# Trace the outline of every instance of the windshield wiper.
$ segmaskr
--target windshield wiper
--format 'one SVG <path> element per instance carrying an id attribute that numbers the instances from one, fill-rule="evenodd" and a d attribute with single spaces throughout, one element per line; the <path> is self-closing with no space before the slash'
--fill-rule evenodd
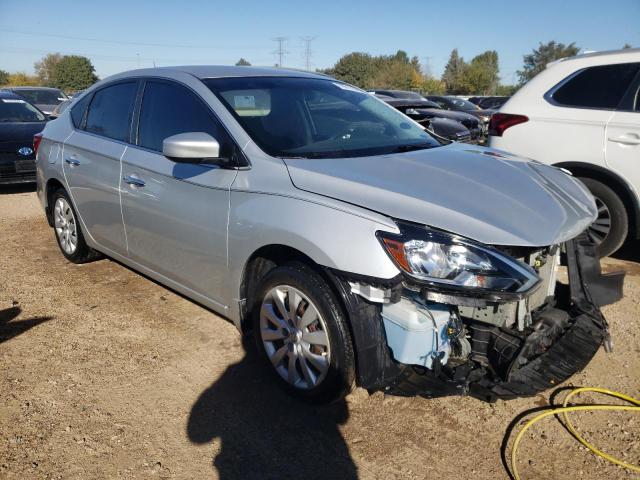
<path id="1" fill-rule="evenodd" d="M 417 150 L 433 148 L 437 145 L 435 145 L 428 143 L 423 144 L 415 144 L 401 145 L 394 148 L 390 153 L 400 153 L 413 151 Z"/>

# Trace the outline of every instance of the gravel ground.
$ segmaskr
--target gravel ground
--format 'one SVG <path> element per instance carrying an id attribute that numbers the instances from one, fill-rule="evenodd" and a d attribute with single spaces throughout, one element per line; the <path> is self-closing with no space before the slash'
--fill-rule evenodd
<path id="1" fill-rule="evenodd" d="M 78 266 L 66 262 L 60 253 L 33 192 L 13 188 L 0 194 L 0 479 L 49 478 L 287 478 L 333 478 L 396 479 L 461 478 L 492 479 L 507 478 L 499 453 L 508 426 L 519 413 L 548 404 L 549 393 L 533 398 L 487 404 L 471 398 L 394 398 L 358 389 L 340 404 L 321 408 L 299 404 L 280 393 L 229 322 L 109 259 Z M 615 345 L 613 354 L 600 351 L 585 371 L 572 378 L 570 385 L 603 386 L 637 396 L 640 391 L 640 250 L 638 245 L 629 246 L 623 258 L 606 260 L 606 269 L 624 268 L 628 273 L 623 301 L 605 308 Z M 634 478 L 629 472 L 595 458 L 571 439 L 553 418 L 533 428 L 520 445 L 520 469 L 524 478 Z M 640 462 L 640 418 L 618 413 L 577 414 L 575 423 L 596 445 L 629 461 Z"/>

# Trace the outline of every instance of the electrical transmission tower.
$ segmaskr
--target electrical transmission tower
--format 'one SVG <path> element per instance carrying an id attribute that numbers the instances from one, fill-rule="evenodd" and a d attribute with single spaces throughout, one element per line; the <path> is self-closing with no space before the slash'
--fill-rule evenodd
<path id="1" fill-rule="evenodd" d="M 305 59 L 305 69 L 310 72 L 311 66 L 311 57 L 313 53 L 310 47 L 312 42 L 317 38 L 312 36 L 308 36 L 306 37 L 302 37 L 302 41 L 303 41 L 305 46 L 303 54 Z"/>
<path id="2" fill-rule="evenodd" d="M 277 37 L 273 39 L 278 45 L 277 49 L 273 52 L 274 54 L 278 56 L 278 67 L 282 67 L 283 65 L 283 58 L 286 54 L 290 53 L 284 49 L 284 42 L 288 39 L 285 37 Z"/>

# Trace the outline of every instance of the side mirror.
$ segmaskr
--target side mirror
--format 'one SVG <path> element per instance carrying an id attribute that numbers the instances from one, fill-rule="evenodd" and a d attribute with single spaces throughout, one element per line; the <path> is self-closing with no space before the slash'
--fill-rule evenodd
<path id="1" fill-rule="evenodd" d="M 207 160 L 215 160 L 220 158 L 220 146 L 217 140 L 207 133 L 201 132 L 190 132 L 173 135 L 164 139 L 163 144 L 163 155 L 176 162 L 181 163 L 201 163 Z"/>

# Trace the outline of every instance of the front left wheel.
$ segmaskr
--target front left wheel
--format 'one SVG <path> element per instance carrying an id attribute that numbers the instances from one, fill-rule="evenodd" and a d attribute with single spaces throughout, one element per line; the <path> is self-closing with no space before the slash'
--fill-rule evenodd
<path id="1" fill-rule="evenodd" d="M 314 403 L 328 403 L 344 397 L 353 387 L 355 375 L 355 364 L 353 348 L 346 317 L 336 297 L 324 279 L 315 271 L 303 264 L 290 264 L 274 268 L 262 279 L 256 291 L 253 324 L 253 331 L 259 351 L 281 385 L 291 394 L 300 399 Z"/>

